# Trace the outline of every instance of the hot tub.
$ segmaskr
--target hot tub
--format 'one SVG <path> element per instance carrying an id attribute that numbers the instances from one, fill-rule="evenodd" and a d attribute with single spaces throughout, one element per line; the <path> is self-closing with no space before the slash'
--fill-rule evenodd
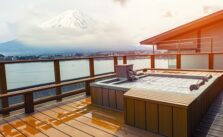
<path id="1" fill-rule="evenodd" d="M 188 72 L 182 71 L 178 72 L 164 71 L 150 71 L 145 73 L 141 73 L 136 81 L 131 82 L 125 79 L 119 79 L 115 78 L 99 81 L 91 84 L 91 95 L 93 104 L 112 109 L 124 111 L 125 119 L 125 123 L 132 126 L 170 137 L 184 137 L 191 136 L 192 131 L 199 122 L 203 115 L 207 110 L 209 106 L 214 99 L 223 88 L 222 79 L 222 73 L 196 72 Z M 198 88 L 191 88 L 191 85 L 198 85 Z"/>

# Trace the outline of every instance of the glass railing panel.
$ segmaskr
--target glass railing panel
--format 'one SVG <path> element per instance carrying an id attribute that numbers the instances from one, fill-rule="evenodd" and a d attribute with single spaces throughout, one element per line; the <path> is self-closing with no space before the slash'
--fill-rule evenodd
<path id="1" fill-rule="evenodd" d="M 169 69 L 167 68 L 175 69 L 176 67 L 176 56 L 172 55 L 166 55 L 162 56 L 155 56 L 155 68 L 160 69 Z"/>
<path id="2" fill-rule="evenodd" d="M 94 59 L 94 65 L 95 75 L 107 73 L 112 72 L 114 72 L 114 63 L 113 58 L 96 58 L 98 59 Z"/>
<path id="3" fill-rule="evenodd" d="M 208 55 L 204 54 L 206 55 L 182 55 L 181 58 L 181 68 L 184 69 L 208 69 Z"/>
<path id="4" fill-rule="evenodd" d="M 73 79 L 77 78 L 86 77 L 90 75 L 89 68 L 89 61 L 87 60 L 74 60 L 72 61 L 60 61 L 60 66 L 61 76 L 61 80 L 66 80 Z"/>
<path id="5" fill-rule="evenodd" d="M 214 54 L 214 69 L 221 70 L 223 69 L 223 54 Z"/>
<path id="6" fill-rule="evenodd" d="M 149 56 L 141 57 L 133 56 L 135 57 L 127 57 L 127 64 L 133 64 L 133 69 L 135 70 L 139 69 L 150 68 L 151 64 L 150 66 L 150 57 Z"/>
<path id="7" fill-rule="evenodd" d="M 53 82 L 55 81 L 54 74 L 54 67 L 53 62 L 39 62 L 37 63 L 28 63 L 10 64 L 6 64 L 6 72 L 7 86 L 9 90 L 23 87 L 32 86 L 47 83 Z"/>

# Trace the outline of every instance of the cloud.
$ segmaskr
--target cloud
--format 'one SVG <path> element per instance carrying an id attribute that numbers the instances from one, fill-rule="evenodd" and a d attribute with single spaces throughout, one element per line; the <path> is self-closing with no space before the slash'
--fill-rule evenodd
<path id="1" fill-rule="evenodd" d="M 1 29 L 0 34 L 0 43 L 1 43 L 11 40 L 15 38 L 15 28 L 14 24 L 8 23 L 0 23 L 0 31 Z"/>
<path id="2" fill-rule="evenodd" d="M 163 13 L 162 17 L 169 18 L 173 17 L 173 14 L 171 10 L 165 10 Z"/>
<path id="3" fill-rule="evenodd" d="M 130 0 L 114 0 L 112 1 L 120 3 L 121 6 L 125 6 L 129 1 Z"/>
<path id="4" fill-rule="evenodd" d="M 92 26 L 92 23 L 88 28 L 82 29 L 76 30 L 78 29 L 66 28 L 48 28 L 31 25 L 30 26 L 20 27 L 20 31 L 19 29 L 17 35 L 19 40 L 30 45 L 35 46 L 42 46 L 46 45 L 47 47 L 66 48 L 90 49 L 106 50 L 110 49 L 115 50 L 121 49 L 123 50 L 129 48 L 129 46 L 134 45 L 131 40 L 129 40 L 130 37 L 128 33 L 127 33 L 121 28 L 117 25 L 113 23 L 98 22 L 94 22 Z"/>
<path id="5" fill-rule="evenodd" d="M 30 1 L 24 0 L 15 0 L 13 1 L 4 1 L 0 6 L 0 20 L 4 22 L 16 22 L 17 29 L 16 34 L 18 39 L 31 45 L 41 46 L 48 45 L 52 47 L 56 46 L 59 47 L 75 47 L 77 48 L 82 47 L 86 48 L 90 47 L 95 49 L 100 48 L 115 49 L 122 48 L 126 48 L 126 49 L 132 45 L 138 45 L 138 42 L 149 37 L 151 37 L 175 27 L 206 15 L 204 12 L 208 12 L 210 9 L 215 10 L 219 8 L 215 6 L 210 6 L 209 3 L 223 7 L 223 1 L 203 0 L 188 0 L 184 1 L 174 0 L 105 0 L 96 0 L 92 1 L 86 0 L 66 0 L 66 2 L 63 0 L 34 0 Z M 89 25 L 89 29 L 82 31 L 75 31 L 71 29 L 44 29 L 39 27 L 40 24 L 59 14 L 68 9 L 77 9 L 77 8 L 94 19 L 96 21 L 96 25 Z M 202 5 L 208 5 L 206 7 Z M 15 5 L 15 1 L 17 1 Z"/>
<path id="6" fill-rule="evenodd" d="M 216 5 L 212 6 L 211 5 L 207 5 L 202 7 L 203 11 L 205 14 L 210 13 L 212 13 L 221 9 L 222 8 Z"/>

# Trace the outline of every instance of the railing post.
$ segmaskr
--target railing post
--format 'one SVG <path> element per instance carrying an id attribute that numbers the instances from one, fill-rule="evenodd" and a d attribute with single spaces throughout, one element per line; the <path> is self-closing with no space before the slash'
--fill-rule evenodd
<path id="1" fill-rule="evenodd" d="M 127 64 L 127 57 L 125 56 L 123 56 L 123 64 Z"/>
<path id="2" fill-rule="evenodd" d="M 155 55 L 153 54 L 154 55 L 150 55 L 150 59 L 151 63 L 150 62 L 151 67 L 150 65 L 151 69 L 154 69 L 155 67 Z"/>
<path id="3" fill-rule="evenodd" d="M 90 73 L 90 77 L 94 77 L 95 73 L 94 70 L 94 58 L 89 58 L 89 65 Z"/>
<path id="4" fill-rule="evenodd" d="M 60 84 L 61 82 L 60 68 L 60 64 L 59 60 L 54 60 L 54 70 L 55 80 L 55 84 Z M 56 95 L 61 95 L 62 93 L 61 87 L 56 87 Z M 58 100 L 57 98 L 57 101 L 61 101 L 62 99 L 63 98 L 59 98 Z"/>
<path id="5" fill-rule="evenodd" d="M 181 54 L 177 54 L 176 57 L 176 69 L 181 69 Z"/>
<path id="6" fill-rule="evenodd" d="M 211 37 L 211 53 L 213 53 L 213 39 Z"/>
<path id="7" fill-rule="evenodd" d="M 181 46 L 180 42 L 182 41 L 178 40 L 178 53 L 182 52 L 181 51 Z"/>
<path id="8" fill-rule="evenodd" d="M 88 96 L 92 95 L 90 93 L 90 81 L 86 81 L 85 84 L 86 95 Z"/>
<path id="9" fill-rule="evenodd" d="M 28 93 L 24 94 L 24 99 L 25 109 L 25 113 L 30 114 L 28 113 L 33 113 L 34 111 L 34 104 L 33 97 L 33 93 Z"/>
<path id="10" fill-rule="evenodd" d="M 7 82 L 6 77 L 5 64 L 4 63 L 0 63 L 0 94 L 7 94 Z M 2 100 L 1 98 L 2 108 L 6 108 L 9 107 L 8 98 L 3 98 Z M 10 113 L 8 112 L 4 113 L 3 114 L 3 115 L 7 115 Z"/>
<path id="11" fill-rule="evenodd" d="M 196 53 L 200 53 L 201 51 L 201 30 L 198 30 L 197 35 L 197 40 L 196 45 L 197 43 L 197 48 Z"/>
<path id="12" fill-rule="evenodd" d="M 209 69 L 214 69 L 214 54 L 212 53 L 210 53 L 208 54 L 209 58 Z"/>
<path id="13" fill-rule="evenodd" d="M 115 70 L 116 67 L 115 66 L 118 65 L 118 57 L 116 56 L 113 57 L 114 62 L 114 72 L 116 72 L 116 68 Z"/>
<path id="14" fill-rule="evenodd" d="M 89 65 L 90 77 L 94 77 L 95 76 L 94 65 L 94 58 L 89 58 Z M 85 84 L 86 95 L 89 96 L 90 94 L 90 82 L 92 81 L 86 81 Z"/>

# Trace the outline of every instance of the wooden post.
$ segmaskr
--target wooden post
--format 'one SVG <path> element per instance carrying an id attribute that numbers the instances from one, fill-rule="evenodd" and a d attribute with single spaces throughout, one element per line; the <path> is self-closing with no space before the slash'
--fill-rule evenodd
<path id="1" fill-rule="evenodd" d="M 33 93 L 28 93 L 24 94 L 24 99 L 25 109 L 25 113 L 30 114 L 28 113 L 33 113 L 34 111 L 34 104 L 33 97 Z"/>
<path id="2" fill-rule="evenodd" d="M 123 64 L 127 64 L 127 57 L 125 56 L 123 56 Z"/>
<path id="3" fill-rule="evenodd" d="M 85 84 L 86 95 L 89 96 L 90 96 L 90 82 L 88 81 L 86 81 Z"/>
<path id="4" fill-rule="evenodd" d="M 113 57 L 114 63 L 114 72 L 116 72 L 115 67 L 117 64 L 118 66 L 118 57 L 116 56 Z"/>
<path id="5" fill-rule="evenodd" d="M 89 58 L 89 65 L 90 73 L 90 77 L 94 77 L 95 73 L 94 70 L 94 58 Z"/>
<path id="6" fill-rule="evenodd" d="M 95 76 L 94 65 L 94 58 L 89 58 L 89 65 L 90 77 L 94 77 Z M 86 81 L 85 84 L 86 95 L 89 96 L 90 94 L 90 81 Z"/>
<path id="7" fill-rule="evenodd" d="M 211 38 L 211 53 L 213 53 L 213 38 Z"/>
<path id="8" fill-rule="evenodd" d="M 197 43 L 196 41 L 197 45 L 197 48 L 196 53 L 200 53 L 201 51 L 201 30 L 198 30 L 197 33 Z"/>
<path id="9" fill-rule="evenodd" d="M 7 82 L 6 77 L 5 64 L 4 63 L 0 63 L 0 94 L 7 94 Z M 5 99 L 1 99 L 2 107 L 2 108 L 6 108 L 9 107 L 8 98 L 3 98 Z M 3 113 L 3 115 L 8 115 L 9 113 L 8 111 L 7 113 Z"/>
<path id="10" fill-rule="evenodd" d="M 60 84 L 61 82 L 60 68 L 60 64 L 59 60 L 54 60 L 54 68 L 55 82 L 56 84 Z M 61 95 L 62 93 L 61 87 L 56 87 L 56 95 Z M 57 98 L 57 101 L 61 101 L 62 99 L 63 98 L 59 98 L 58 100 Z"/>
<path id="11" fill-rule="evenodd" d="M 214 69 L 214 54 L 212 53 L 210 53 L 208 54 L 209 58 L 209 69 Z"/>
<path id="12" fill-rule="evenodd" d="M 177 54 L 176 57 L 176 69 L 181 69 L 181 54 Z"/>
<path id="13" fill-rule="evenodd" d="M 181 46 L 180 42 L 182 41 L 178 40 L 177 49 L 178 47 L 178 53 L 182 52 L 181 51 Z"/>
<path id="14" fill-rule="evenodd" d="M 155 45 L 153 43 L 153 54 L 155 54 Z"/>
<path id="15" fill-rule="evenodd" d="M 155 68 L 155 55 L 153 54 L 154 55 L 150 55 L 150 59 L 151 61 L 150 65 L 152 66 L 150 66 L 152 70 L 153 69 Z"/>

